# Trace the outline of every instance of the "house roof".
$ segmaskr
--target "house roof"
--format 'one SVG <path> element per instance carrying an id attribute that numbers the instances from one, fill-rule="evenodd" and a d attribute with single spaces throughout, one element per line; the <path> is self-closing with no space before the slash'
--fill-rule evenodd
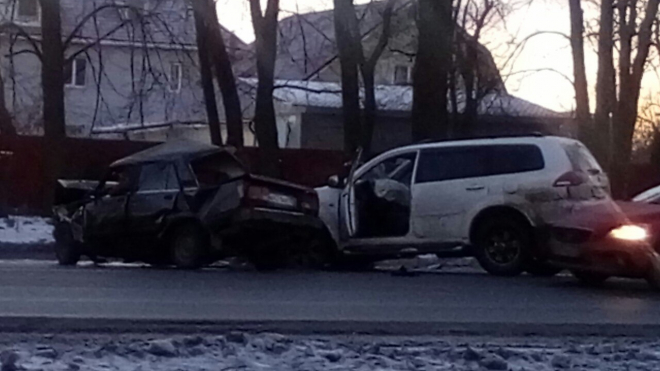
<path id="1" fill-rule="evenodd" d="M 300 14 L 294 14 L 279 21 L 278 56 L 275 73 L 276 78 L 291 80 L 308 80 L 339 81 L 339 69 L 332 64 L 337 58 L 337 51 L 333 10 L 327 10 Z M 400 0 L 395 3 L 389 45 L 395 47 L 398 53 L 410 56 L 416 53 L 417 30 L 415 26 L 416 9 L 414 0 Z M 479 63 L 478 67 L 484 83 L 494 90 L 506 90 L 494 60 L 489 50 L 458 26 L 457 45 L 476 45 Z M 382 31 L 383 15 L 387 1 L 373 1 L 365 4 L 356 5 L 355 10 L 364 45 L 368 47 L 370 39 L 376 40 Z M 333 71 L 335 76 L 323 73 L 328 70 Z M 382 58 L 386 58 L 391 51 L 386 51 Z M 256 75 L 256 71 L 250 71 L 252 76 Z"/>
<path id="2" fill-rule="evenodd" d="M 275 83 L 274 98 L 283 103 L 301 107 L 335 108 L 342 108 L 341 87 L 340 83 L 311 81 L 295 81 L 277 80 Z M 478 115 L 545 118 L 566 118 L 567 114 L 554 111 L 504 92 L 495 92 L 485 96 L 480 102 L 478 109 Z M 377 106 L 380 111 L 399 111 L 408 112 L 412 110 L 413 90 L 411 86 L 388 85 L 382 85 L 375 88 Z M 459 94 L 458 101 L 458 112 L 463 112 L 465 108 L 465 97 Z M 257 78 L 240 79 L 247 85 L 256 87 Z M 360 91 L 360 97 L 364 98 L 364 91 Z"/>

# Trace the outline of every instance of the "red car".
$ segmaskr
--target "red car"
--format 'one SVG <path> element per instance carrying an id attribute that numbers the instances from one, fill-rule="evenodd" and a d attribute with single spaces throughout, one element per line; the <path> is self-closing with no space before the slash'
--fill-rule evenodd
<path id="1" fill-rule="evenodd" d="M 554 223 L 549 228 L 549 235 L 547 247 L 548 260 L 554 265 L 568 269 L 580 280 L 589 284 L 600 284 L 612 276 L 646 279 L 653 287 L 660 288 L 660 209 L 660 205 L 638 202 L 611 201 L 572 211 L 570 217 Z"/>

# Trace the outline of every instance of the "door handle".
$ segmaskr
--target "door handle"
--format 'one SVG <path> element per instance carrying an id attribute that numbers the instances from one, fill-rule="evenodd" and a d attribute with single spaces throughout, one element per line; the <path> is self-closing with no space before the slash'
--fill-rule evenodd
<path id="1" fill-rule="evenodd" d="M 468 191 L 476 191 L 485 189 L 485 186 L 481 185 L 474 185 L 464 188 Z"/>

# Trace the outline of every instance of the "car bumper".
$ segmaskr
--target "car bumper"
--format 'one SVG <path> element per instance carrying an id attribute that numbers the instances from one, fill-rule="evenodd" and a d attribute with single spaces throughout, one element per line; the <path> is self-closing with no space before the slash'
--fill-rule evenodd
<path id="1" fill-rule="evenodd" d="M 548 261 L 555 265 L 568 269 L 595 272 L 616 276 L 631 277 L 645 277 L 653 267 L 654 252 L 650 244 L 643 242 L 633 242 L 621 241 L 605 238 L 598 240 L 576 243 L 564 242 L 550 236 L 547 245 Z"/>
<path id="2" fill-rule="evenodd" d="M 263 208 L 245 208 L 240 210 L 233 216 L 233 225 L 251 226 L 259 228 L 278 228 L 282 226 L 289 227 L 323 228 L 323 223 L 318 217 L 298 212 L 285 211 Z"/>

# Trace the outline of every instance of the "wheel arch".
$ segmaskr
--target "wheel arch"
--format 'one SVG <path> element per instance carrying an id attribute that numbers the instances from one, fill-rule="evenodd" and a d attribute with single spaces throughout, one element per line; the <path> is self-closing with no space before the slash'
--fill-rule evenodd
<path id="1" fill-rule="evenodd" d="M 474 244 L 475 238 L 480 225 L 487 220 L 494 218 L 498 218 L 505 217 L 517 220 L 530 228 L 534 228 L 534 222 L 525 212 L 514 206 L 510 205 L 499 205 L 497 206 L 491 206 L 482 210 L 473 218 L 469 228 L 469 238 L 470 244 Z"/>
<path id="2" fill-rule="evenodd" d="M 204 231 L 205 236 L 204 237 L 210 240 L 211 236 L 209 231 L 203 223 L 197 218 L 193 215 L 184 214 L 184 215 L 171 216 L 167 218 L 163 221 L 164 225 L 159 235 L 159 239 L 163 240 L 167 238 L 169 234 L 178 228 L 183 225 L 189 224 L 193 224 L 197 227 Z"/>

